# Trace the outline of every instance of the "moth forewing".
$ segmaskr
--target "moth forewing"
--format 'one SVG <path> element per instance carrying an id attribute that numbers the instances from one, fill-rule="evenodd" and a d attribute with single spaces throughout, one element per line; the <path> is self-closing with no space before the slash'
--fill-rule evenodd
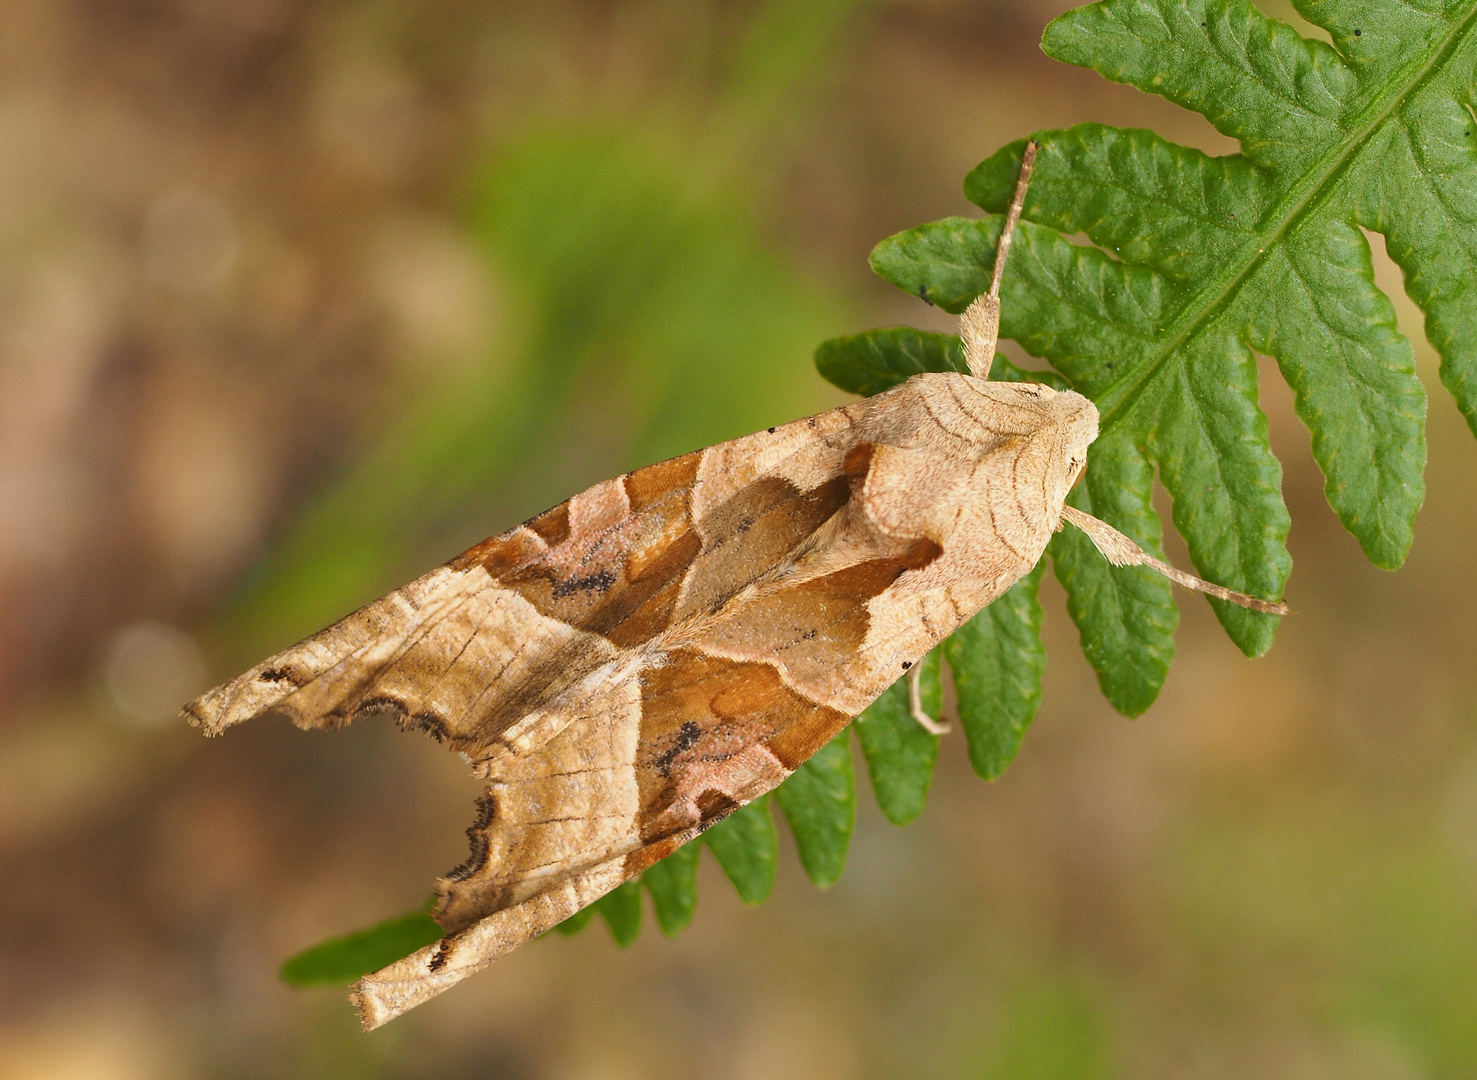
<path id="1" fill-rule="evenodd" d="M 1064 502 L 1097 433 L 1098 411 L 1081 395 L 1034 384 L 988 382 L 1004 256 L 1025 191 L 1032 145 L 1002 239 L 990 290 L 961 323 L 973 373 L 926 373 L 866 400 L 616 477 L 487 542 L 191 702 L 183 713 L 211 734 L 267 711 L 283 711 L 302 727 L 334 727 L 383 708 L 466 756 L 490 785 L 479 805 L 467 861 L 438 882 L 436 918 L 447 937 L 358 981 L 352 994 L 367 1029 L 377 1026 L 551 928 L 785 779 L 936 645 L 1033 568 L 1062 519 Z"/>
<path id="2" fill-rule="evenodd" d="M 1085 398 L 1025 384 L 990 384 L 966 375 L 929 373 L 873 398 L 617 478 L 469 551 L 427 576 L 278 655 L 188 706 L 186 714 L 212 732 L 268 709 L 284 710 L 303 726 L 335 727 L 370 709 L 386 709 L 466 755 L 489 781 L 467 862 L 438 883 L 437 918 L 449 932 L 443 943 L 362 981 L 355 994 L 367 1022 L 380 1022 L 544 931 L 741 805 L 772 789 L 954 629 L 1034 566 L 1055 527 L 1076 466 L 1095 432 L 1096 412 Z"/>
<path id="3" fill-rule="evenodd" d="M 470 858 L 436 884 L 443 941 L 360 981 L 353 994 L 367 1028 L 378 1025 L 560 922 L 735 809 L 771 790 L 954 629 L 1030 570 L 1042 553 L 1096 429 L 1096 409 L 1077 394 L 950 373 L 921 375 L 876 397 L 606 481 L 458 558 L 186 705 L 185 715 L 211 734 L 268 710 L 284 711 L 304 727 L 334 727 L 379 708 L 464 753 L 490 782 L 472 830 Z M 971 356 L 993 348 L 1003 256 L 1030 170 L 1027 163 L 986 303 L 996 317 L 965 324 Z"/>

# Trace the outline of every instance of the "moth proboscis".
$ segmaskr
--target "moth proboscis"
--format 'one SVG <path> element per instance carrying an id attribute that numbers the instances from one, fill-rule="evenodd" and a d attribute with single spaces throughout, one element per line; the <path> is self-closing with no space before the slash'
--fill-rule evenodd
<path id="1" fill-rule="evenodd" d="M 1078 392 L 987 379 L 998 335 L 1000 282 L 1037 148 L 1030 143 L 999 242 L 990 288 L 963 313 L 961 327 L 968 373 L 924 373 L 868 399 L 618 476 L 470 550 L 185 705 L 184 715 L 211 735 L 269 711 L 285 713 L 300 727 L 336 728 L 367 711 L 386 709 L 467 757 L 490 788 L 479 804 L 468 861 L 437 882 L 435 916 L 445 938 L 360 979 L 351 992 L 366 1030 L 377 1027 L 563 921 L 785 779 L 905 672 L 914 681 L 927 652 L 1031 570 L 1063 521 L 1083 529 L 1112 563 L 1150 565 L 1182 584 L 1261 611 L 1284 613 L 1285 606 L 1232 592 L 1165 565 L 1104 523 L 1064 504 L 1098 432 L 1097 408 Z M 921 708 L 915 680 L 910 697 L 919 722 L 939 727 Z"/>

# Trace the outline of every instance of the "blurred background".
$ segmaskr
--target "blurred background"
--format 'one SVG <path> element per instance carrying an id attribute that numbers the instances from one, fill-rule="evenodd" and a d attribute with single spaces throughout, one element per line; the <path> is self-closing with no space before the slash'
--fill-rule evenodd
<path id="1" fill-rule="evenodd" d="M 1438 384 L 1417 311 L 1399 298 L 1431 392 L 1429 495 L 1408 566 L 1393 576 L 1371 568 L 1329 510 L 1285 385 L 1266 367 L 1263 393 L 1294 519 L 1292 609 L 1269 657 L 1243 660 L 1198 599 L 1184 599 L 1178 661 L 1158 705 L 1131 723 L 1103 703 L 1049 574 L 1046 702 L 1013 769 L 991 786 L 971 777 L 959 735 L 946 739 L 930 807 L 916 825 L 894 830 L 865 792 L 847 874 L 827 894 L 811 889 L 787 847 L 773 900 L 748 910 L 705 856 L 695 925 L 674 942 L 648 928 L 625 952 L 597 924 L 580 937 L 544 939 L 377 1033 L 361 1036 L 340 991 L 288 989 L 275 976 L 282 959 L 309 944 L 416 907 L 434 876 L 462 860 L 476 787 L 457 758 L 382 721 L 326 736 L 265 719 L 209 743 L 174 717 L 193 694 L 458 551 L 615 472 L 840 403 L 809 361 L 821 339 L 897 322 L 949 330 L 949 320 L 869 275 L 868 249 L 891 232 L 970 208 L 959 191 L 965 171 L 1006 140 L 1085 119 L 1147 127 L 1217 154 L 1235 149 L 1197 116 L 1042 57 L 1035 42 L 1067 0 L 2 0 L 0 43 L 0 1078 L 373 1077 L 641 1078 L 1452 1078 L 1477 1076 L 1477 446 Z M 1401 286 L 1374 237 L 1383 285 Z"/>

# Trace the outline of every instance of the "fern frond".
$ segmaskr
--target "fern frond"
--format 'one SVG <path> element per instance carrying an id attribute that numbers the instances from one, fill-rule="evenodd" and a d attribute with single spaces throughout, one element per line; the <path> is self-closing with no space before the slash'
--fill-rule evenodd
<path id="1" fill-rule="evenodd" d="M 1156 472 L 1173 499 L 1173 519 L 1201 575 L 1251 593 L 1280 597 L 1292 564 L 1284 543 L 1290 523 L 1258 398 L 1255 352 L 1275 358 L 1309 430 L 1329 503 L 1375 565 L 1395 569 L 1409 550 L 1423 494 L 1425 395 L 1391 301 L 1376 287 L 1365 229 L 1382 233 L 1442 359 L 1441 378 L 1477 432 L 1477 132 L 1471 91 L 1477 70 L 1477 0 L 1295 0 L 1300 14 L 1330 32 L 1334 45 L 1308 39 L 1242 0 L 1106 0 L 1061 15 L 1044 33 L 1044 51 L 1199 112 L 1242 147 L 1238 154 L 1215 158 L 1147 132 L 1088 124 L 1035 136 L 1043 145 L 1008 268 L 1002 294 L 1002 333 L 1049 362 L 1100 407 L 1103 428 L 1074 501 L 1155 550 L 1160 529 L 1149 499 Z M 1132 716 L 1152 703 L 1168 670 L 1176 615 L 1168 586 L 1140 573 L 1108 568 L 1081 538 L 1063 533 L 1049 549 L 1087 653 L 1111 702 Z M 950 311 L 961 311 L 988 283 L 999 218 L 945 220 L 894 236 L 873 251 L 873 267 L 889 281 Z M 909 372 L 892 330 L 847 340 L 847 363 L 837 363 L 838 342 L 823 346 L 821 372 L 845 387 L 865 371 L 870 393 L 890 384 L 881 371 Z M 968 175 L 964 193 L 983 209 L 999 214 L 1009 202 L 1024 141 L 1003 148 Z M 1230 637 L 1250 656 L 1269 648 L 1276 619 L 1210 601 Z M 1069 234 L 1085 234 L 1097 247 L 1070 244 Z"/>

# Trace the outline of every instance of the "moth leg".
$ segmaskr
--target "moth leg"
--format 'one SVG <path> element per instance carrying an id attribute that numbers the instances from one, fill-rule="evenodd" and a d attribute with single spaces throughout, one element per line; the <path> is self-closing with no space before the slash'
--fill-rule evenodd
<path id="1" fill-rule="evenodd" d="M 1069 522 L 1084 532 L 1108 561 L 1115 566 L 1147 566 L 1179 585 L 1258 612 L 1277 615 L 1289 614 L 1286 603 L 1246 595 L 1205 580 L 1165 563 L 1146 552 L 1131 539 L 1104 522 L 1069 505 L 1063 507 L 1062 520 Z"/>
<path id="2" fill-rule="evenodd" d="M 922 664 L 915 664 L 909 671 L 907 677 L 910 712 L 913 718 L 927 731 L 937 737 L 946 734 L 952 729 L 948 723 L 933 719 L 924 708 L 921 699 L 921 682 Z"/>
<path id="3" fill-rule="evenodd" d="M 1014 229 L 1019 219 L 1039 144 L 1029 139 L 1024 150 L 1016 189 L 998 243 L 989 291 L 974 300 L 962 315 L 960 324 L 966 362 L 971 374 L 980 379 L 988 379 L 997 344 L 1000 313 L 999 291 Z"/>

